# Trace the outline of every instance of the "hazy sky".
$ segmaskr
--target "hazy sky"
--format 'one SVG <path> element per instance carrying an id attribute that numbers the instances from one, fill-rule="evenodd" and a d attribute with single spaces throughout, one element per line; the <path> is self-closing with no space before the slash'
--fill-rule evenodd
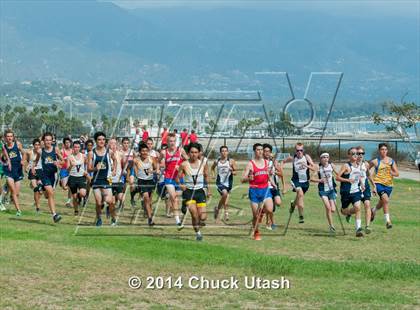
<path id="1" fill-rule="evenodd" d="M 252 0 L 161 0 L 112 0 L 112 2 L 129 9 L 145 7 L 170 7 L 179 6 L 202 7 L 244 7 L 265 7 L 298 10 L 306 10 L 321 11 L 327 13 L 333 14 L 356 15 L 377 14 L 395 16 L 407 16 L 420 18 L 420 0 L 396 1 L 387 1 L 383 0 L 371 1 L 354 1 L 350 0 L 332 1 L 291 1 L 273 0 L 269 1 L 265 0 L 256 1 Z"/>

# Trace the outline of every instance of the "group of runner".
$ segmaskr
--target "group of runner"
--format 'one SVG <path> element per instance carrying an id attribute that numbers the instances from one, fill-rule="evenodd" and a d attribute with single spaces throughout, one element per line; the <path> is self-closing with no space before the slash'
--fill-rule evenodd
<path id="1" fill-rule="evenodd" d="M 94 194 L 96 209 L 95 226 L 103 226 L 102 213 L 104 209 L 112 227 L 117 225 L 118 211 L 124 208 L 125 193 L 129 193 L 132 207 L 136 206 L 136 195 L 140 195 L 143 208 L 149 226 L 154 226 L 154 211 L 152 207 L 152 195 L 156 191 L 159 198 L 165 201 L 166 215 L 174 218 L 178 230 L 183 229 L 188 210 L 197 240 L 202 240 L 201 228 L 207 224 L 207 200 L 211 195 L 209 184 L 210 178 L 214 176 L 220 199 L 214 210 L 214 219 L 218 222 L 222 212 L 224 221 L 229 221 L 229 197 L 233 187 L 233 179 L 238 171 L 236 161 L 229 156 L 228 146 L 220 146 L 218 157 L 210 166 L 202 146 L 195 141 L 183 146 L 178 143 L 176 133 L 168 133 L 159 150 L 155 150 L 153 138 L 147 137 L 141 142 L 124 138 L 120 141 L 115 138 L 108 139 L 103 131 L 95 133 L 92 140 L 73 141 L 69 138 L 64 138 L 61 150 L 57 147 L 53 133 L 44 133 L 40 139 L 34 139 L 31 151 L 25 151 L 11 130 L 6 130 L 0 144 L 2 174 L 6 179 L 6 186 L 2 190 L 2 200 L 10 195 L 16 210 L 16 216 L 22 216 L 19 196 L 23 171 L 27 171 L 34 197 L 35 209 L 39 212 L 41 196 L 45 196 L 54 222 L 59 222 L 62 216 L 56 212 L 55 191 L 58 184 L 69 193 L 67 204 L 72 204 L 75 215 L 79 215 L 79 207 L 85 205 L 90 191 Z M 328 153 L 321 153 L 319 164 L 315 164 L 309 155 L 305 153 L 302 142 L 295 145 L 295 154 L 283 160 L 276 160 L 271 145 L 255 143 L 253 147 L 254 156 L 247 164 L 241 178 L 241 183 L 249 183 L 248 195 L 253 215 L 252 236 L 255 240 L 261 240 L 259 225 L 266 216 L 265 227 L 270 230 L 276 229 L 273 214 L 282 203 L 282 195 L 286 190 L 283 170 L 286 163 L 291 162 L 293 171 L 291 181 L 293 191 L 297 193 L 290 207 L 291 214 L 297 206 L 300 223 L 304 223 L 304 196 L 312 182 L 317 184 L 319 195 L 324 205 L 330 233 L 335 233 L 332 214 L 336 211 L 336 181 L 340 181 L 341 211 L 349 222 L 355 214 L 356 236 L 364 236 L 361 224 L 361 209 L 363 204 L 365 212 L 365 233 L 371 233 L 370 223 L 374 218 L 377 210 L 383 208 L 387 229 L 392 227 L 389 212 L 389 200 L 391 195 L 394 177 L 398 176 L 397 164 L 387 154 L 388 148 L 385 143 L 379 144 L 379 156 L 369 162 L 365 160 L 363 147 L 353 147 L 348 150 L 348 161 L 338 170 L 331 161 Z M 370 200 L 372 194 L 380 196 L 377 206 L 371 209 Z M 0 209 L 5 210 L 4 205 L 0 202 Z"/>

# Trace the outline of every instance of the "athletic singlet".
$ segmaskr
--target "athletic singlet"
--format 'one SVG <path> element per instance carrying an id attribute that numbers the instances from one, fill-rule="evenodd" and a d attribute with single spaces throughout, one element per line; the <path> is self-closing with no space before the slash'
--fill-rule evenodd
<path id="1" fill-rule="evenodd" d="M 368 183 L 367 172 L 368 168 L 366 164 L 367 163 L 363 161 L 359 166 L 361 171 L 361 183 L 365 185 L 369 184 Z"/>
<path id="2" fill-rule="evenodd" d="M 112 182 L 114 183 L 118 183 L 122 182 L 122 177 L 121 179 L 122 173 L 122 168 L 121 153 L 118 151 L 115 152 L 116 162 L 116 172 L 115 176 L 112 176 Z"/>
<path id="3" fill-rule="evenodd" d="M 220 157 L 217 161 L 216 170 L 217 174 L 216 183 L 228 187 L 231 185 L 233 177 L 231 169 L 230 159 L 228 157 L 223 163 Z"/>
<path id="4" fill-rule="evenodd" d="M 393 185 L 393 177 L 391 174 L 391 169 L 394 163 L 394 161 L 392 158 L 388 158 L 390 159 L 390 163 L 386 163 L 383 161 L 381 161 L 379 157 L 377 158 L 378 164 L 375 168 L 375 172 L 376 172 L 374 179 L 374 183 L 378 183 L 383 185 L 386 186 L 392 187 Z"/>
<path id="5" fill-rule="evenodd" d="M 269 175 L 274 177 L 273 178 L 273 179 L 276 186 L 279 189 L 278 177 L 276 173 L 276 169 L 274 165 L 274 161 L 272 160 L 270 160 L 268 161 Z M 269 184 L 269 188 L 273 188 L 273 186 L 270 181 Z"/>
<path id="6" fill-rule="evenodd" d="M 82 153 L 80 153 L 75 156 L 72 154 L 68 156 L 69 160 L 73 162 L 72 165 L 72 166 L 69 172 L 69 175 L 75 177 L 80 177 L 84 176 L 85 170 L 85 162 L 84 157 Z"/>
<path id="7" fill-rule="evenodd" d="M 69 154 L 67 154 L 65 149 L 62 149 L 61 152 L 62 157 L 64 161 L 64 164 L 63 164 L 61 169 L 65 169 L 69 168 L 67 166 L 67 160 L 66 160 L 71 153 Z M 71 152 L 71 149 L 68 150 Z"/>
<path id="8" fill-rule="evenodd" d="M 333 190 L 336 186 L 333 176 L 333 168 L 331 164 L 330 163 L 325 167 L 320 163 L 319 165 L 318 178 L 324 180 L 324 183 L 318 183 L 318 190 L 321 191 L 329 191 Z"/>
<path id="9" fill-rule="evenodd" d="M 55 163 L 57 160 L 57 155 L 54 147 L 50 152 L 48 152 L 44 149 L 46 148 L 42 148 L 41 157 L 42 169 L 44 174 L 49 175 L 55 174 L 57 171 L 57 167 Z"/>
<path id="10" fill-rule="evenodd" d="M 137 166 L 138 169 L 137 174 L 137 178 L 143 180 L 152 180 L 153 178 L 153 165 L 150 156 L 146 159 L 146 162 L 143 162 L 140 157 L 139 162 L 140 165 Z"/>
<path id="11" fill-rule="evenodd" d="M 21 162 L 22 158 L 21 154 L 16 142 L 15 141 L 13 145 L 10 149 L 5 143 L 6 150 L 10 159 L 11 165 L 13 167 L 17 167 L 21 166 Z"/>
<path id="12" fill-rule="evenodd" d="M 308 161 L 306 155 L 305 153 L 302 158 L 298 158 L 295 154 L 292 167 L 293 171 L 292 180 L 301 183 L 309 182 L 308 181 L 310 177 L 309 172 L 309 169 L 304 165 L 308 165 Z"/>
<path id="13" fill-rule="evenodd" d="M 165 155 L 165 168 L 166 166 L 165 173 L 165 178 L 170 179 L 175 179 L 178 174 L 177 166 L 181 164 L 183 160 L 181 154 L 181 150 L 177 149 L 174 154 L 170 155 L 168 150 L 166 150 Z"/>
<path id="14" fill-rule="evenodd" d="M 37 155 L 35 154 L 33 150 L 32 150 L 30 154 L 29 162 L 28 165 L 28 169 L 31 170 L 33 166 Z M 39 159 L 35 167 L 35 170 L 39 170 L 42 169 L 42 161 L 40 160 Z"/>
<path id="15" fill-rule="evenodd" d="M 185 185 L 187 189 L 194 190 L 202 189 L 204 186 L 204 173 L 203 175 L 204 167 L 204 163 L 201 162 L 203 161 L 198 160 L 198 166 L 197 168 L 193 168 L 190 163 L 191 162 L 187 161 L 187 168 L 185 172 L 184 179 Z"/>
<path id="16" fill-rule="evenodd" d="M 361 178 L 361 174 L 360 167 L 358 166 L 354 166 L 349 162 L 346 164 L 350 167 L 351 171 L 352 172 L 344 174 L 343 173 L 342 178 L 349 179 L 354 179 L 355 181 L 354 183 L 342 182 L 341 183 L 340 188 L 340 192 L 349 194 L 356 193 L 360 191 L 359 182 Z"/>
<path id="17" fill-rule="evenodd" d="M 112 181 L 112 177 L 111 164 L 110 158 L 108 150 L 105 151 L 107 152 L 103 155 L 98 155 L 96 152 L 96 148 L 94 148 L 93 151 L 93 166 L 95 169 L 100 162 L 100 166 L 99 170 L 95 171 L 93 176 L 94 180 L 103 180 Z"/>
<path id="18" fill-rule="evenodd" d="M 262 168 L 258 168 L 254 162 L 255 161 L 251 160 L 252 167 L 252 171 L 253 179 L 249 181 L 249 184 L 250 188 L 267 188 L 269 185 L 269 179 L 268 164 L 267 160 L 264 160 L 264 167 Z"/>

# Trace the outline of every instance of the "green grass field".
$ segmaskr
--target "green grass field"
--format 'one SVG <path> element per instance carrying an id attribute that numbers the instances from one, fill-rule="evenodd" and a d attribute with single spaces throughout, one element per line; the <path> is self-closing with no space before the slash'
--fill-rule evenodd
<path id="1" fill-rule="evenodd" d="M 76 225 L 80 219 L 74 217 L 71 209 L 64 207 L 65 197 L 59 189 L 59 209 L 63 216 L 62 223 L 54 224 L 47 212 L 46 200 L 42 202 L 43 213 L 37 216 L 32 208 L 32 194 L 26 186 L 21 196 L 24 211 L 22 217 L 16 218 L 10 204 L 8 212 L 0 213 L 1 239 L 0 308 L 68 308 L 116 308 L 157 309 L 164 308 L 195 309 L 201 308 L 250 309 L 303 308 L 342 309 L 420 308 L 419 217 L 420 183 L 415 181 L 397 180 L 392 199 L 391 212 L 394 228 L 386 231 L 381 210 L 373 224 L 373 233 L 363 238 L 354 237 L 354 222 L 345 225 L 348 234 L 343 237 L 336 215 L 334 218 L 338 233 L 336 237 L 329 237 L 323 207 L 313 184 L 306 197 L 305 224 L 297 224 L 297 211 L 291 222 L 287 236 L 282 235 L 288 214 L 288 205 L 294 194 L 287 192 L 282 208 L 275 213 L 276 221 L 280 226 L 275 232 L 261 228 L 262 241 L 255 241 L 249 238 L 249 228 L 241 224 L 250 220 L 250 210 L 244 186 L 235 190 L 231 200 L 231 226 L 213 227 L 213 215 L 209 212 L 208 227 L 203 228 L 204 242 L 196 242 L 191 226 L 178 233 L 171 219 L 164 218 L 164 208 L 160 205 L 156 222 L 158 227 L 148 228 L 141 212 L 136 222 L 129 206 L 120 217 L 120 227 L 110 227 L 107 220 L 102 228 L 93 228 L 93 196 L 85 212 L 76 233 Z M 129 289 L 128 278 L 134 274 L 145 280 L 147 276 L 182 276 L 185 287 L 159 290 Z M 240 290 L 192 290 L 185 285 L 189 277 L 194 275 L 214 279 L 222 279 L 234 276 L 240 280 Z M 283 276 L 290 281 L 290 289 L 266 290 L 248 290 L 241 284 L 244 276 L 257 276 L 268 279 L 278 279 Z M 207 211 L 212 210 L 219 195 L 213 190 L 214 197 Z"/>

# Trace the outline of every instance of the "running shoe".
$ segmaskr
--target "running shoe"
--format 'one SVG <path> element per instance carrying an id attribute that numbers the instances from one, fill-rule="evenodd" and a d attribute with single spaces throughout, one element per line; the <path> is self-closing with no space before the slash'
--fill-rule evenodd
<path id="1" fill-rule="evenodd" d="M 102 219 L 101 218 L 97 218 L 95 225 L 98 227 L 102 226 Z"/>
<path id="2" fill-rule="evenodd" d="M 255 231 L 254 234 L 253 239 L 257 241 L 260 241 L 261 240 L 261 236 L 259 232 L 260 231 Z"/>
<path id="3" fill-rule="evenodd" d="M 41 212 L 40 208 L 36 208 L 36 215 L 39 215 Z"/>
<path id="4" fill-rule="evenodd" d="M 229 221 L 229 213 L 227 212 L 225 212 L 224 216 L 224 220 L 227 221 Z"/>
<path id="5" fill-rule="evenodd" d="M 0 202 L 0 211 L 6 211 L 7 210 L 5 206 L 4 207 L 3 203 Z"/>
<path id="6" fill-rule="evenodd" d="M 295 204 L 294 201 L 291 201 L 290 206 L 289 212 L 292 213 L 293 213 L 295 208 Z"/>
<path id="7" fill-rule="evenodd" d="M 370 234 L 372 231 L 370 227 L 368 226 L 365 227 L 365 232 L 366 234 Z"/>
<path id="8" fill-rule="evenodd" d="M 370 221 L 373 222 L 376 214 L 374 213 L 376 213 L 372 207 L 371 209 L 371 217 Z"/>
<path id="9" fill-rule="evenodd" d="M 60 214 L 56 213 L 53 217 L 53 219 L 54 223 L 58 223 L 62 218 Z"/>
<path id="10" fill-rule="evenodd" d="M 391 229 L 393 226 L 391 222 L 387 222 L 386 224 L 386 228 L 389 229 Z"/>
<path id="11" fill-rule="evenodd" d="M 300 225 L 302 223 L 304 223 L 304 216 L 299 216 L 299 221 Z"/>
<path id="12" fill-rule="evenodd" d="M 357 229 L 356 232 L 356 237 L 363 237 L 363 232 L 361 227 Z"/>
<path id="13" fill-rule="evenodd" d="M 148 225 L 151 227 L 155 225 L 155 224 L 152 219 L 153 218 L 148 218 Z"/>
<path id="14" fill-rule="evenodd" d="M 111 226 L 117 226 L 117 220 L 114 218 L 112 218 L 111 221 Z"/>
<path id="15" fill-rule="evenodd" d="M 334 226 L 329 226 L 329 231 L 331 234 L 335 234 L 336 232 L 336 230 Z"/>
<path id="16" fill-rule="evenodd" d="M 21 210 L 17 210 L 16 215 L 18 217 L 22 216 L 22 214 Z"/>
<path id="17" fill-rule="evenodd" d="M 67 208 L 71 208 L 71 199 L 68 199 L 65 204 L 65 205 Z"/>
<path id="18" fill-rule="evenodd" d="M 266 229 L 271 231 L 272 229 L 271 225 L 266 225 Z"/>
<path id="19" fill-rule="evenodd" d="M 78 214 L 78 210 L 75 210 L 74 212 L 74 216 L 78 216 L 79 212 Z"/>
<path id="20" fill-rule="evenodd" d="M 176 224 L 178 232 L 179 231 L 181 231 L 184 227 L 185 226 L 181 223 L 183 222 L 180 222 Z"/>
<path id="21" fill-rule="evenodd" d="M 203 236 L 201 234 L 197 234 L 196 237 L 196 241 L 202 241 L 203 240 Z"/>
<path id="22" fill-rule="evenodd" d="M 274 230 L 279 226 L 273 223 L 272 225 L 271 223 L 271 229 Z"/>

